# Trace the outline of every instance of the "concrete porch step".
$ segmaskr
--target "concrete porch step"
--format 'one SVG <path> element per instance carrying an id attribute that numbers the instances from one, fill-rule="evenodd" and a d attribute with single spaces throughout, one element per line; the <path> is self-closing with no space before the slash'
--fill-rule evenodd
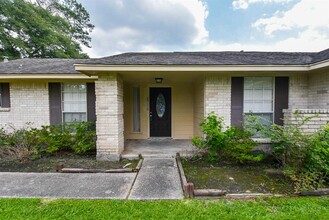
<path id="1" fill-rule="evenodd" d="M 145 158 L 174 158 L 176 157 L 176 153 L 167 153 L 169 154 L 163 153 L 153 153 L 151 154 L 147 153 L 145 154 L 141 153 L 142 157 Z M 121 156 L 122 159 L 138 159 L 139 157 L 139 155 L 137 154 L 127 154 L 123 153 Z M 179 152 L 182 157 L 190 157 L 194 155 L 194 153 L 192 152 Z"/>

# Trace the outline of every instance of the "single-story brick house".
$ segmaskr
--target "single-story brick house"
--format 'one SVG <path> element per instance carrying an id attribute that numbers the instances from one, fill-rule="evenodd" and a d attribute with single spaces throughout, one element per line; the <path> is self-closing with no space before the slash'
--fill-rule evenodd
<path id="1" fill-rule="evenodd" d="M 253 113 L 261 115 L 279 124 L 283 123 L 281 118 L 292 119 L 292 112 L 298 110 L 305 115 L 319 114 L 320 116 L 305 127 L 305 132 L 313 132 L 329 121 L 329 49 L 317 53 L 267 52 L 186 52 L 158 53 L 127 53 L 102 58 L 81 60 L 67 59 L 23 59 L 0 63 L 0 127 L 11 124 L 18 128 L 31 121 L 35 127 L 73 121 L 96 121 L 97 145 L 97 159 L 115 159 L 123 152 L 125 140 L 134 139 L 146 139 L 154 137 L 170 137 L 174 139 L 189 139 L 200 134 L 198 126 L 201 119 L 210 112 L 214 112 L 223 117 L 227 125 L 239 125 L 243 119 L 243 114 Z"/>

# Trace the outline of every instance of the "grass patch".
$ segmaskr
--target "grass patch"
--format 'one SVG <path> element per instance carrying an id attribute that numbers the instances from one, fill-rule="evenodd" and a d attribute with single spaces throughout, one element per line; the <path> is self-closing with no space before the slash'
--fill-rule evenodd
<path id="1" fill-rule="evenodd" d="M 291 181 L 283 175 L 275 173 L 269 173 L 264 171 L 272 167 L 268 165 L 261 165 L 253 164 L 255 165 L 223 164 L 212 164 L 202 161 L 195 162 L 191 161 L 183 163 L 184 171 L 188 181 L 193 183 L 197 189 L 218 189 L 225 190 L 230 193 L 267 193 L 286 194 L 290 194 L 294 192 L 293 185 Z"/>
<path id="2" fill-rule="evenodd" d="M 128 201 L 106 200 L 56 200 L 34 199 L 0 199 L 0 219 L 98 219 L 329 219 L 329 197 L 317 198 L 303 198 L 272 198 L 251 200 L 247 201 L 229 200 L 190 200 L 168 201 Z"/>
<path id="3" fill-rule="evenodd" d="M 84 168 L 97 169 L 95 168 L 104 169 L 112 169 L 121 168 L 128 163 L 131 163 L 128 168 L 134 168 L 137 166 L 138 160 L 123 160 L 119 162 L 101 161 L 96 161 L 95 155 L 89 155 L 83 156 L 71 154 L 64 154 L 62 155 L 44 157 L 39 159 L 26 161 L 10 160 L 0 160 L 0 172 L 56 172 L 55 167 L 57 163 L 63 163 L 65 167 L 80 168 Z"/>

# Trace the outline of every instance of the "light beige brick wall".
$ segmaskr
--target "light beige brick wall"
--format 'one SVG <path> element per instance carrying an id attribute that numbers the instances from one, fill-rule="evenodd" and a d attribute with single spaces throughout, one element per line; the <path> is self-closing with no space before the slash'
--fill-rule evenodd
<path id="1" fill-rule="evenodd" d="M 123 151 L 124 147 L 124 138 L 123 107 L 123 82 L 121 78 L 116 74 L 105 74 L 99 76 L 98 81 L 95 82 L 96 104 L 96 111 L 97 119 L 96 123 L 97 145 L 97 159 L 102 160 L 119 160 L 119 154 Z"/>
<path id="2" fill-rule="evenodd" d="M 314 73 L 310 74 L 309 79 L 309 106 L 308 108 L 329 109 L 329 71 L 325 71 L 327 72 L 318 73 Z"/>
<path id="3" fill-rule="evenodd" d="M 288 121 L 285 123 L 290 123 L 295 124 L 303 118 L 313 116 L 317 116 L 310 120 L 301 127 L 306 134 L 310 134 L 315 132 L 325 125 L 329 122 L 329 74 L 328 70 L 323 72 L 313 72 L 306 75 L 302 74 L 293 76 L 290 77 L 290 85 L 289 110 L 284 111 L 284 118 Z M 293 113 L 298 112 L 298 117 Z"/>
<path id="4" fill-rule="evenodd" d="M 40 127 L 43 125 L 49 125 L 49 105 L 48 84 L 47 82 L 23 81 L 18 81 L 16 82 L 10 82 L 10 97 L 11 107 L 7 109 L 0 108 L 0 127 L 3 127 L 9 130 L 11 126 L 16 129 L 27 127 L 27 122 L 33 127 Z"/>
<path id="5" fill-rule="evenodd" d="M 213 112 L 218 115 L 223 117 L 226 126 L 230 126 L 231 122 L 231 76 L 221 75 L 209 75 L 206 77 L 205 84 L 205 111 L 205 115 L 209 114 L 209 113 Z"/>
<path id="6" fill-rule="evenodd" d="M 312 118 L 300 127 L 303 131 L 303 132 L 307 134 L 311 134 L 317 131 L 322 127 L 329 123 L 329 109 L 293 109 L 291 110 L 285 110 L 284 113 L 284 117 L 287 121 L 286 120 L 285 124 L 297 124 L 302 122 L 302 119 L 304 119 L 308 117 L 312 117 Z"/>
<path id="7" fill-rule="evenodd" d="M 308 85 L 308 75 L 304 74 L 300 74 L 296 75 L 293 75 L 289 76 L 289 102 L 288 100 L 289 105 L 289 109 L 304 109 L 308 108 L 308 94 L 309 90 Z"/>

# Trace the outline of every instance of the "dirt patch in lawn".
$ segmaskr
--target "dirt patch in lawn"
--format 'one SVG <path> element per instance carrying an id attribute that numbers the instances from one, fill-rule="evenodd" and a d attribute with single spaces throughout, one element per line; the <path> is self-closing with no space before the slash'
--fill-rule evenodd
<path id="1" fill-rule="evenodd" d="M 226 164 L 211 164 L 204 162 L 183 162 L 184 171 L 188 182 L 193 182 L 196 189 L 218 189 L 227 191 L 229 193 L 262 193 L 285 194 L 290 194 L 294 192 L 292 182 L 287 179 L 284 175 L 274 172 L 269 165 L 248 165 Z M 265 172 L 269 169 L 273 172 Z"/>
<path id="2" fill-rule="evenodd" d="M 0 172 L 56 172 L 55 167 L 56 169 L 56 164 L 60 163 L 64 164 L 64 167 L 68 168 L 105 169 L 113 169 L 122 168 L 129 163 L 132 163 L 125 168 L 134 168 L 137 166 L 138 160 L 123 160 L 119 162 L 100 161 L 96 161 L 95 155 L 88 156 L 66 155 L 60 155 L 54 156 L 46 157 L 31 161 L 23 162 L 12 160 L 0 160 Z"/>

